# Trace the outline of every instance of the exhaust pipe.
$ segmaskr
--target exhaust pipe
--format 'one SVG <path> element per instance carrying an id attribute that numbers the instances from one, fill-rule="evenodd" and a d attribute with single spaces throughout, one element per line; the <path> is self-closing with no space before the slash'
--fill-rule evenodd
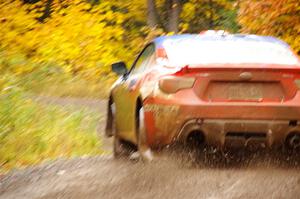
<path id="1" fill-rule="evenodd" d="M 296 133 L 294 134 L 293 134 L 287 138 L 287 143 L 289 147 L 289 148 L 296 149 L 300 147 L 300 133 Z"/>
<path id="2" fill-rule="evenodd" d="M 205 140 L 204 133 L 200 130 L 194 130 L 189 133 L 188 134 L 186 141 L 186 144 L 196 148 L 202 146 L 204 144 Z"/>

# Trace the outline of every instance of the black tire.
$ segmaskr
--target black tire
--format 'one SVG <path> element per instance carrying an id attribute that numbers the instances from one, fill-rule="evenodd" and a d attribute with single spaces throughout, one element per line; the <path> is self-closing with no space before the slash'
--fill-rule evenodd
<path id="1" fill-rule="evenodd" d="M 129 157 L 134 151 L 133 147 L 128 143 L 124 141 L 123 141 L 115 135 L 114 137 L 113 146 L 113 152 L 114 158 L 118 159 L 121 158 L 125 158 L 125 159 Z"/>
<path id="2" fill-rule="evenodd" d="M 122 158 L 127 159 L 135 152 L 137 151 L 136 147 L 134 145 L 119 138 L 118 137 L 117 135 L 114 135 L 113 146 L 113 154 L 114 158 L 118 159 Z"/>

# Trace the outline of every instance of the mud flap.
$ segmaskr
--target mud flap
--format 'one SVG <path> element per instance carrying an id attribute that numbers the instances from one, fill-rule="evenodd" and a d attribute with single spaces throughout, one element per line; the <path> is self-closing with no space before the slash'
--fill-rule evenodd
<path id="1" fill-rule="evenodd" d="M 144 116 L 144 108 L 141 108 L 139 111 L 139 126 L 138 131 L 139 131 L 137 136 L 138 140 L 138 151 L 143 161 L 150 162 L 154 159 L 153 154 L 150 147 L 148 145 L 147 141 L 147 137 L 145 129 Z"/>
<path id="2" fill-rule="evenodd" d="M 107 117 L 105 131 L 105 136 L 110 137 L 112 137 L 114 134 L 113 130 L 114 120 L 115 107 L 114 103 L 110 102 L 112 101 L 110 99 L 107 106 Z"/>

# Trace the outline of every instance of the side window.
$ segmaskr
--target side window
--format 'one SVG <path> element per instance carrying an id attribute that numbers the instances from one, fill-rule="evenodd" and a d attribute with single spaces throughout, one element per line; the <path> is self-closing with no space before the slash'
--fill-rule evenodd
<path id="1" fill-rule="evenodd" d="M 151 44 L 145 48 L 138 58 L 133 66 L 131 73 L 132 74 L 136 74 L 144 72 L 146 69 L 150 67 L 153 63 L 155 59 L 155 48 L 154 44 Z"/>

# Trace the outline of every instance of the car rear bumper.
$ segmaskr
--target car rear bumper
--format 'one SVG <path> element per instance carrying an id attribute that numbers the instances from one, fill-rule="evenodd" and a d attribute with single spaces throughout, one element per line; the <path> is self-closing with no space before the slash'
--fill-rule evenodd
<path id="1" fill-rule="evenodd" d="M 290 135 L 296 133 L 300 133 L 300 125 L 296 121 L 276 120 L 218 120 L 214 119 L 200 120 L 190 120 L 185 123 L 179 132 L 177 139 L 185 141 L 187 137 L 191 131 L 197 131 L 203 133 L 206 143 L 213 146 L 220 147 L 236 147 L 258 145 L 265 147 L 272 148 L 277 147 L 282 145 L 286 142 L 286 138 Z"/>
<path id="2" fill-rule="evenodd" d="M 241 146 L 250 145 L 253 143 L 257 143 L 267 147 L 272 147 L 279 146 L 285 143 L 287 137 L 293 133 L 300 133 L 300 103 L 298 106 L 294 105 L 274 104 L 268 105 L 252 104 L 248 105 L 240 103 L 232 104 L 212 104 L 190 105 L 181 105 L 177 103 L 160 103 L 149 100 L 145 102 L 145 122 L 149 144 L 153 147 L 170 144 L 176 141 L 185 141 L 188 135 L 193 131 L 198 131 L 203 133 L 207 144 L 219 147 L 230 146 Z"/>

